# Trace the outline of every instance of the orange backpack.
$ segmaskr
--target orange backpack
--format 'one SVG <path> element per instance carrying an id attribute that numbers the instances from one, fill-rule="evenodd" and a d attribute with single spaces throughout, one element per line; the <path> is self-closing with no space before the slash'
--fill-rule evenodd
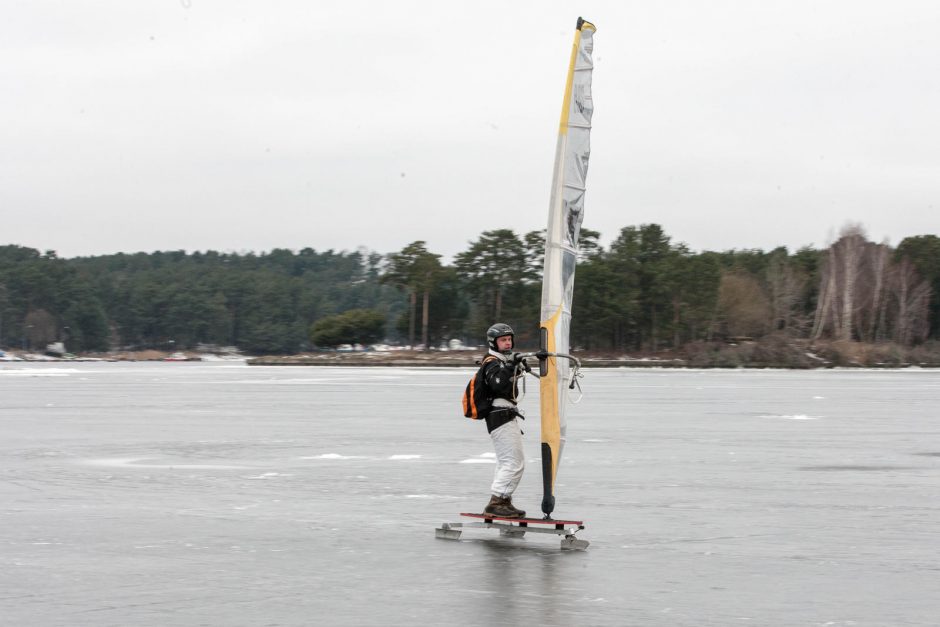
<path id="1" fill-rule="evenodd" d="M 493 399 L 490 395 L 484 379 L 484 370 L 483 366 L 490 361 L 497 358 L 489 354 L 482 362 L 480 367 L 468 383 L 462 397 L 462 406 L 465 417 L 477 420 L 485 418 L 492 407 Z"/>

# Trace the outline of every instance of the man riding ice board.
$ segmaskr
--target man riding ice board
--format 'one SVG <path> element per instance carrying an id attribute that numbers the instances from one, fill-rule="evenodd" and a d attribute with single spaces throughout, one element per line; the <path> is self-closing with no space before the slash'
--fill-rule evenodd
<path id="1" fill-rule="evenodd" d="M 520 418 L 524 418 L 517 407 L 518 390 L 517 382 L 529 368 L 520 354 L 511 352 L 514 347 L 514 332 L 508 324 L 496 323 L 487 330 L 488 353 L 480 366 L 489 397 L 493 399 L 491 408 L 485 416 L 485 421 L 494 446 L 497 464 L 491 490 L 491 497 L 483 512 L 501 517 L 520 518 L 525 517 L 525 512 L 513 506 L 511 498 L 522 477 L 525 465 Z"/>

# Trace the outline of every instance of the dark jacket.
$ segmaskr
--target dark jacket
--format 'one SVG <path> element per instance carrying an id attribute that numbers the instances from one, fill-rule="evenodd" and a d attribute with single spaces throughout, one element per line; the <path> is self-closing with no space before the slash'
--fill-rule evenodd
<path id="1" fill-rule="evenodd" d="M 513 407 L 493 407 L 485 418 L 489 433 L 520 415 L 515 409 L 516 401 L 518 394 L 517 375 L 518 365 L 512 362 L 495 358 L 487 360 L 481 367 L 483 371 L 483 377 L 492 398 L 505 399 L 511 403 Z"/>

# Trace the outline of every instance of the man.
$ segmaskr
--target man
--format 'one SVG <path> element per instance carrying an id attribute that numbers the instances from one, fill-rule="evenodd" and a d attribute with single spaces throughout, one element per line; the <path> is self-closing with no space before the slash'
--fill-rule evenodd
<path id="1" fill-rule="evenodd" d="M 514 332 L 508 324 L 496 323 L 487 330 L 488 353 L 481 366 L 484 381 L 488 391 L 488 396 L 493 399 L 491 408 L 484 418 L 495 449 L 497 464 L 491 490 L 491 498 L 483 512 L 501 517 L 520 518 L 525 516 L 525 512 L 513 506 L 511 498 L 522 477 L 525 464 L 520 420 L 523 416 L 517 408 L 518 387 L 517 380 L 524 375 L 528 367 L 520 357 L 512 352 L 514 345 Z"/>

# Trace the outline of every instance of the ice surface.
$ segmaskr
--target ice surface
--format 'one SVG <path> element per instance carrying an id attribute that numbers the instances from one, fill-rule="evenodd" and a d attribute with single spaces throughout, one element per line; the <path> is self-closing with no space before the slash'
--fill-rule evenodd
<path id="1" fill-rule="evenodd" d="M 746 625 L 934 625 L 940 615 L 938 534 L 940 520 L 940 371 L 802 371 L 586 370 L 584 401 L 569 411 L 568 442 L 559 476 L 555 517 L 585 519 L 588 551 L 562 554 L 554 537 L 505 538 L 486 530 L 466 530 L 460 542 L 436 540 L 433 529 L 487 503 L 494 462 L 484 424 L 463 419 L 454 401 L 472 372 L 468 369 L 413 370 L 251 367 L 230 363 L 83 364 L 80 377 L 49 364 L 0 363 L 0 623 L 12 625 L 492 625 L 496 624 L 709 626 Z M 540 469 L 534 463 L 527 470 L 513 503 L 537 513 L 541 498 Z M 525 444 L 528 459 L 538 458 L 538 386 L 530 386 Z"/>

